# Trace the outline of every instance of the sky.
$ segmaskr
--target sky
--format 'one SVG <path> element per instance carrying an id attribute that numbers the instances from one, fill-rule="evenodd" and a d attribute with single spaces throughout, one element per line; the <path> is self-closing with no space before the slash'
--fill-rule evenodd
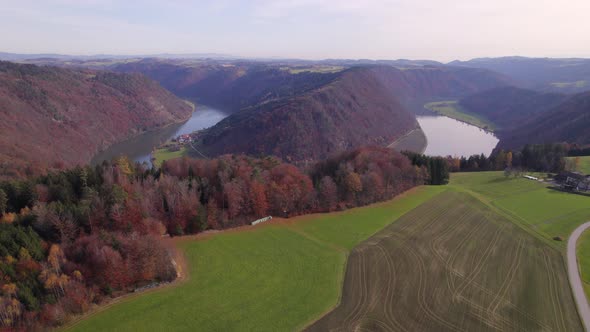
<path id="1" fill-rule="evenodd" d="M 304 0 L 28 0 L 0 0 L 0 52 L 23 53 L 53 53 L 78 55 L 109 54 L 129 55 L 138 54 L 161 54 L 214 53 L 245 57 L 319 59 L 429 59 L 441 61 L 462 60 L 478 57 L 510 56 L 514 55 L 544 57 L 590 57 L 590 0 Z"/>

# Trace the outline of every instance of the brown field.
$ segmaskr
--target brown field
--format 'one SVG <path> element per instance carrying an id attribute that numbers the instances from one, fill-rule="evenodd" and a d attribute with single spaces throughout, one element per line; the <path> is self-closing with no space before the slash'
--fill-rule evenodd
<path id="1" fill-rule="evenodd" d="M 582 331 L 581 326 L 569 287 L 564 263 L 561 254 L 493 212 L 470 195 L 449 191 L 438 196 L 410 212 L 354 249 L 349 257 L 340 305 L 308 328 L 309 331 L 491 331 Z"/>

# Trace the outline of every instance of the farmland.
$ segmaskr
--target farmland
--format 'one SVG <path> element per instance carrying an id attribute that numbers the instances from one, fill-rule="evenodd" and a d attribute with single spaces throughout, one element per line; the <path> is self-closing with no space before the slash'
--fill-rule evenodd
<path id="1" fill-rule="evenodd" d="M 589 198 L 550 190 L 545 184 L 520 178 L 505 178 L 501 172 L 453 173 L 449 186 L 421 187 L 391 201 L 337 213 L 304 216 L 287 220 L 277 220 L 259 226 L 178 240 L 178 245 L 185 253 L 189 270 L 189 280 L 120 303 L 93 315 L 73 326 L 71 330 L 89 331 L 108 330 L 242 330 L 275 331 L 300 330 L 312 323 L 310 330 L 323 330 L 343 320 L 345 330 L 360 326 L 370 329 L 447 330 L 535 329 L 572 331 L 581 329 L 571 297 L 561 252 L 566 243 L 552 240 L 557 234 L 565 239 L 577 225 L 590 219 Z M 590 271 L 588 260 L 581 256 L 582 271 Z"/>
<path id="2" fill-rule="evenodd" d="M 477 114 L 471 113 L 460 107 L 457 101 L 440 101 L 438 102 L 434 102 L 428 103 L 424 106 L 425 108 L 441 115 L 449 117 L 475 126 L 484 129 L 493 131 L 495 128 L 495 124 L 490 121 L 482 116 Z"/>
<path id="3" fill-rule="evenodd" d="M 187 151 L 185 147 L 181 147 L 178 151 L 170 151 L 170 149 L 165 147 L 163 147 L 155 150 L 152 154 L 153 158 L 155 158 L 154 164 L 158 167 L 162 164 L 163 161 L 181 157 L 186 155 Z"/>
<path id="4" fill-rule="evenodd" d="M 571 295 L 561 254 L 525 232 L 468 194 L 449 191 L 438 196 L 407 214 L 353 250 L 348 262 L 341 305 L 310 327 L 309 331 L 324 331 L 330 329 L 380 331 L 402 330 L 421 331 L 547 330 L 558 331 L 571 331 L 582 330 Z"/>
<path id="5" fill-rule="evenodd" d="M 119 331 L 204 330 L 228 331 L 232 330 L 287 331 L 299 329 L 336 305 L 341 291 L 345 259 L 352 248 L 407 212 L 442 191 L 444 187 L 419 187 L 391 201 L 337 213 L 305 216 L 284 221 L 275 221 L 245 230 L 224 232 L 196 240 L 190 238 L 179 241 L 179 246 L 184 251 L 189 267 L 189 278 L 185 282 L 125 301 L 93 315 L 70 328 L 75 331 L 96 331 L 115 330 Z"/>
<path id="6" fill-rule="evenodd" d="M 566 241 L 552 241 L 553 237 L 558 236 L 565 240 L 576 227 L 586 221 L 590 220 L 590 197 L 578 195 L 552 190 L 545 184 L 521 178 L 505 178 L 501 172 L 480 172 L 478 173 L 462 173 L 454 174 L 451 179 L 451 187 L 471 193 L 487 203 L 499 213 L 505 215 L 518 224 L 522 225 L 532 234 L 561 249 L 566 245 Z"/>

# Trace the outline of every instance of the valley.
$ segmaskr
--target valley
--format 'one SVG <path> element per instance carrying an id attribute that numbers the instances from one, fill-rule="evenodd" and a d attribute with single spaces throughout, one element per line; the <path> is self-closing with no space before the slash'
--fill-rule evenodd
<path id="1" fill-rule="evenodd" d="M 585 134 L 587 93 L 571 95 L 512 87 L 510 77 L 483 69 L 411 62 L 353 64 L 345 61 L 307 64 L 216 60 L 138 59 L 119 61 L 69 62 L 57 61 L 58 67 L 6 63 L 7 112 L 28 119 L 21 110 L 32 110 L 41 127 L 47 126 L 43 111 L 57 110 L 57 138 L 48 149 L 59 162 L 24 155 L 1 167 L 32 161 L 38 168 L 17 175 L 26 179 L 0 182 L 0 226 L 33 237 L 23 245 L 37 256 L 18 253 L 14 238 L 0 237 L 0 249 L 7 253 L 0 261 L 5 280 L 27 278 L 16 293 L 7 287 L 0 296 L 19 301 L 30 315 L 65 330 L 195 330 L 323 331 L 328 330 L 539 330 L 582 331 L 567 277 L 564 258 L 566 239 L 577 226 L 590 219 L 590 200 L 582 191 L 571 193 L 554 176 L 565 170 L 586 171 L 587 157 L 567 156 L 572 152 L 583 154 L 589 141 Z M 587 237 L 582 237 L 578 256 L 585 289 L 588 285 Z M 57 88 L 66 84 L 97 107 L 79 112 L 79 100 Z M 52 273 L 61 278 L 63 290 L 43 279 Z M 172 266 L 181 266 L 189 273 L 174 281 Z M 187 264 L 177 264 L 170 253 L 181 251 Z M 253 227 L 250 222 L 270 215 L 273 219 Z M 94 117 L 92 121 L 74 122 L 81 113 Z M 63 158 L 54 145 L 61 144 L 70 152 Z M 24 91 L 12 87 L 22 80 L 29 83 Z M 14 117 L 11 138 L 20 138 Z M 22 143 L 38 146 L 36 139 L 25 138 Z M 61 255 L 57 263 L 49 262 L 51 255 Z M 95 138 L 83 130 L 99 130 Z M 90 148 L 74 154 L 83 143 Z M 76 142 L 69 134 L 84 136 Z M 522 176 L 538 170 L 529 180 Z"/>
<path id="2" fill-rule="evenodd" d="M 553 1 L 377 0 L 134 1 L 2 0 L 0 14 L 0 332 L 76 331 L 363 332 L 590 331 L 590 25 L 588 0 Z"/>

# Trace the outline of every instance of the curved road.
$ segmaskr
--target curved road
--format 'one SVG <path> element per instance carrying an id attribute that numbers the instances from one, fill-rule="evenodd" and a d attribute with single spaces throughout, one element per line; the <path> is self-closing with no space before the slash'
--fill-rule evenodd
<path id="1" fill-rule="evenodd" d="M 580 236 L 586 229 L 590 228 L 590 222 L 586 222 L 574 230 L 568 241 L 567 248 L 567 255 L 568 275 L 578 309 L 579 314 L 581 318 L 586 331 L 590 331 L 590 307 L 585 295 L 577 261 L 576 254 L 576 247 L 577 241 Z"/>

